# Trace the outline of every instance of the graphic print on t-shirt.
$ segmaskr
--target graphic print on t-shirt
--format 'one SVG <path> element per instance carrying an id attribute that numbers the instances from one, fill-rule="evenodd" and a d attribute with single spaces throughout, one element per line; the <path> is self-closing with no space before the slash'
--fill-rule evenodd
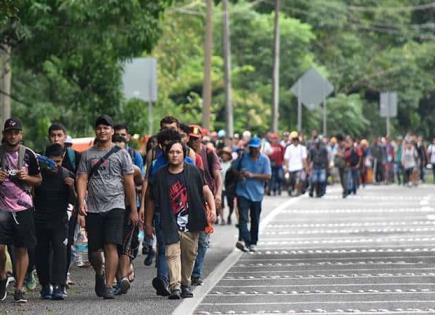
<path id="1" fill-rule="evenodd" d="M 169 192 L 170 204 L 172 212 L 175 215 L 177 224 L 181 231 L 187 231 L 188 215 L 188 209 L 187 190 L 184 184 L 178 179 L 171 183 L 169 187 Z"/>

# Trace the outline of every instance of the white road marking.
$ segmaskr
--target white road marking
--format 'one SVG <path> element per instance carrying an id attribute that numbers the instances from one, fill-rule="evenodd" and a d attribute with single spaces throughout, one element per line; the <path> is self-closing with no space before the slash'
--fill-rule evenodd
<path id="1" fill-rule="evenodd" d="M 244 254 L 236 249 L 234 249 L 232 253 L 213 270 L 206 280 L 202 286 L 198 287 L 194 290 L 194 297 L 189 299 L 184 299 L 174 311 L 172 314 L 175 315 L 185 315 L 192 314 L 194 311 L 204 298 L 212 289 L 225 275 L 230 269 L 238 260 L 242 255 Z M 300 198 L 294 198 L 287 201 L 276 208 L 265 218 L 261 220 L 260 227 L 260 234 L 262 230 L 263 231 L 267 224 L 269 224 L 276 216 L 278 214 L 291 205 L 297 202 Z"/>

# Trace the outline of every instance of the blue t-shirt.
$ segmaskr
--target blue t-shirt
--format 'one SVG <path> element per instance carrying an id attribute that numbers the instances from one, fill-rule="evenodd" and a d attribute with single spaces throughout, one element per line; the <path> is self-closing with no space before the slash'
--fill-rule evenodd
<path id="1" fill-rule="evenodd" d="M 168 162 L 165 156 L 161 150 L 159 155 L 159 152 L 156 158 L 151 164 L 150 179 L 151 179 L 155 176 L 159 169 L 167 165 L 169 163 Z M 188 164 L 195 165 L 195 162 L 188 156 L 187 155 L 184 159 L 184 162 Z"/>
<path id="2" fill-rule="evenodd" d="M 239 180 L 236 187 L 236 195 L 247 199 L 254 202 L 262 201 L 264 194 L 264 188 L 265 182 L 262 180 L 250 178 L 244 178 L 246 179 Z M 268 157 L 264 154 L 260 154 L 256 160 L 253 160 L 249 154 L 245 153 L 239 162 L 241 165 L 236 167 L 241 171 L 247 171 L 253 173 L 260 174 L 271 175 L 271 170 L 270 161 Z"/>

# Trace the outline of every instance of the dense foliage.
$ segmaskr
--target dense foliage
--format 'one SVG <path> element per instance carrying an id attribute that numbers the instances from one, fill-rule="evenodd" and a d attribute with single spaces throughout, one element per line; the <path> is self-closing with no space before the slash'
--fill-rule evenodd
<path id="1" fill-rule="evenodd" d="M 396 134 L 412 130 L 427 136 L 434 136 L 435 109 L 432 105 L 435 99 L 434 55 L 435 41 L 435 9 L 431 1 L 415 0 L 328 0 L 287 0 L 282 2 L 281 20 L 280 130 L 296 129 L 297 100 L 289 90 L 295 81 L 313 65 L 336 87 L 334 93 L 328 100 L 328 131 L 358 135 L 377 135 L 385 133 L 385 120 L 379 117 L 379 93 L 385 91 L 397 91 L 399 96 L 399 115 L 392 121 Z M 271 120 L 273 21 L 274 1 L 233 1 L 230 12 L 233 73 L 233 85 L 236 131 L 251 128 L 258 132 L 269 130 Z M 160 61 L 163 99 L 161 103 L 167 108 L 176 108 L 186 120 L 200 120 L 200 99 L 202 72 L 202 41 L 204 8 L 199 1 L 181 1 L 185 4 L 168 11 L 164 26 L 165 32 L 155 51 Z M 215 9 L 214 90 L 213 100 L 214 128 L 222 128 L 224 124 L 222 56 L 222 8 L 219 4 Z M 321 110 L 311 112 L 303 108 L 303 128 L 308 131 L 313 128 L 321 129 Z"/>
<path id="2" fill-rule="evenodd" d="M 94 117 L 101 112 L 112 114 L 120 121 L 128 121 L 135 133 L 146 133 L 148 121 L 146 105 L 137 100 L 123 100 L 121 90 L 121 62 L 131 58 L 151 54 L 159 59 L 159 99 L 154 109 L 154 126 L 163 115 L 172 114 L 187 122 L 200 122 L 203 67 L 204 1 L 198 0 L 68 1 L 50 0 L 0 0 L 0 43 L 12 46 L 12 81 L 13 114 L 23 118 L 30 143 L 39 148 L 44 145 L 49 121 L 58 120 L 63 121 L 74 136 L 90 135 Z M 399 93 L 399 115 L 391 122 L 396 133 L 413 130 L 427 136 L 434 136 L 435 112 L 435 23 L 435 9 L 429 0 L 286 0 L 282 2 L 281 20 L 280 130 L 295 129 L 297 100 L 289 90 L 298 77 L 314 65 L 335 87 L 334 93 L 328 100 L 328 131 L 372 135 L 385 133 L 385 120 L 379 117 L 379 93 L 388 89 Z M 231 27 L 233 94 L 235 130 L 240 131 L 249 128 L 259 133 L 267 131 L 271 121 L 273 34 L 274 0 L 233 0 L 230 7 Z M 217 130 L 225 126 L 223 76 L 222 25 L 222 5 L 215 0 L 214 21 L 213 93 L 212 124 Z M 321 112 L 303 109 L 303 128 L 307 131 L 313 128 L 321 129 Z"/>
<path id="3" fill-rule="evenodd" d="M 62 121 L 68 127 L 73 135 L 83 135 L 90 134 L 91 124 L 95 117 L 102 112 L 118 116 L 123 112 L 121 88 L 121 61 L 140 55 L 145 51 L 151 51 L 160 36 L 161 16 L 165 8 L 171 4 L 172 0 L 96 1 L 98 0 L 85 1 L 19 0 L 14 2 L 15 8 L 10 10 L 17 14 L 1 25 L 1 41 L 12 46 L 12 80 L 13 114 L 23 118 L 26 126 L 28 141 L 39 148 L 44 145 L 50 120 Z"/>

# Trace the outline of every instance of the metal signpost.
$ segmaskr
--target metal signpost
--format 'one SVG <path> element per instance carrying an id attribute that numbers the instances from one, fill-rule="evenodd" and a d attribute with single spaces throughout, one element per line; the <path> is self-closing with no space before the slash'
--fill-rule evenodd
<path id="1" fill-rule="evenodd" d="M 152 103 L 157 101 L 157 60 L 154 58 L 136 58 L 124 64 L 123 82 L 124 94 L 126 98 L 138 98 L 148 103 L 148 131 L 151 136 L 153 129 L 153 124 Z"/>
<path id="2" fill-rule="evenodd" d="M 386 118 L 386 135 L 389 136 L 390 134 L 390 118 L 398 116 L 397 115 L 397 93 L 395 92 L 385 92 L 380 94 L 380 116 Z"/>
<path id="3" fill-rule="evenodd" d="M 303 104 L 311 111 L 317 108 L 323 102 L 323 133 L 326 137 L 327 130 L 326 117 L 327 119 L 326 102 L 326 98 L 333 92 L 334 88 L 330 82 L 321 76 L 317 69 L 311 68 L 300 77 L 291 88 L 291 92 L 298 97 L 298 131 L 302 131 L 302 108 L 301 104 Z"/>

